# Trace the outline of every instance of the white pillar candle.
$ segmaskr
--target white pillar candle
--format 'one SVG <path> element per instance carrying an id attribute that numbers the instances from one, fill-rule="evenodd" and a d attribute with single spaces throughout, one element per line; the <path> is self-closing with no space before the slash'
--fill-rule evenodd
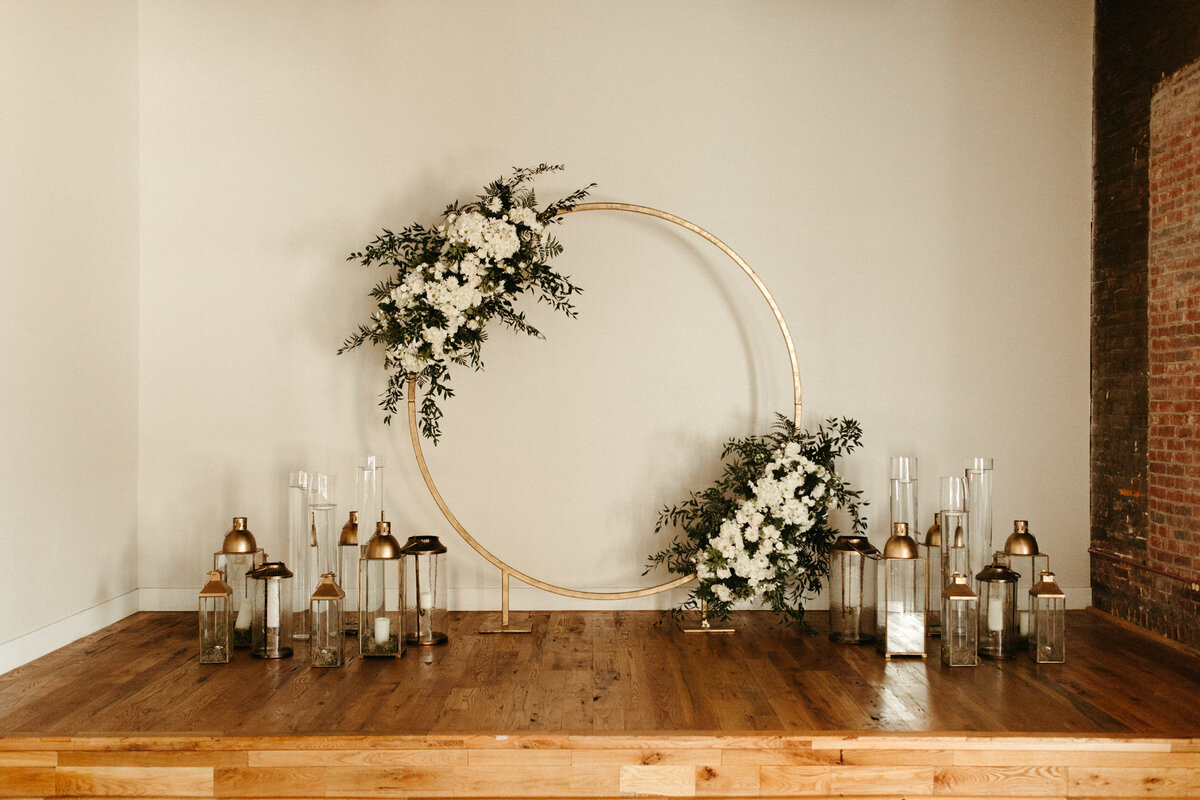
<path id="1" fill-rule="evenodd" d="M 422 613 L 427 613 L 433 608 L 433 594 L 430 592 L 423 592 L 420 597 L 419 605 Z"/>
<path id="2" fill-rule="evenodd" d="M 374 638 L 377 645 L 382 645 L 388 643 L 390 636 L 390 620 L 387 616 L 375 617 L 374 626 Z"/>
<path id="3" fill-rule="evenodd" d="M 245 630 L 250 628 L 252 615 L 251 608 L 251 602 L 247 599 L 243 599 L 240 605 L 235 624 L 235 628 L 241 630 Z"/>
<path id="4" fill-rule="evenodd" d="M 1019 634 L 1026 637 L 1029 633 L 1029 613 L 1026 609 L 1019 612 Z"/>
<path id="5" fill-rule="evenodd" d="M 1003 628 L 1004 611 L 1002 598 L 989 598 L 988 604 L 987 617 L 987 627 L 990 632 L 1000 632 Z"/>
<path id="6" fill-rule="evenodd" d="M 280 582 L 276 580 L 267 580 L 266 617 L 266 627 L 271 628 L 278 628 L 280 625 Z"/>

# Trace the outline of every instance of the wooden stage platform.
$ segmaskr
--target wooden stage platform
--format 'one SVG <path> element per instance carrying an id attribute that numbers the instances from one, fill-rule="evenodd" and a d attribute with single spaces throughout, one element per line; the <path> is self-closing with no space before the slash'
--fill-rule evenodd
<path id="1" fill-rule="evenodd" d="M 201 666 L 196 658 L 194 613 L 142 613 L 0 677 L 0 797 L 603 797 L 642 796 L 791 797 L 1200 797 L 1200 657 L 1091 611 L 1068 615 L 1068 663 L 1036 666 L 1027 657 L 951 671 L 936 659 L 886 662 L 872 648 L 831 645 L 825 637 L 782 628 L 767 613 L 739 613 L 734 636 L 684 634 L 653 612 L 531 612 L 532 636 L 477 634 L 485 613 L 452 613 L 450 645 L 411 651 L 401 660 L 352 659 L 343 670 L 310 670 L 305 656 L 274 662 L 256 661 L 240 650 L 230 666 Z"/>

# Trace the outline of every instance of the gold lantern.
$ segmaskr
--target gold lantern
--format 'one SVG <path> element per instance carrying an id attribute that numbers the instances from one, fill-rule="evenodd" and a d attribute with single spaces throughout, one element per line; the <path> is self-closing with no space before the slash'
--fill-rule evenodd
<path id="1" fill-rule="evenodd" d="M 1025 607 L 1025 601 L 1038 576 L 1050 569 L 1048 556 L 1040 552 L 1036 538 L 1030 533 L 1027 520 L 1014 520 L 1014 531 L 1007 537 L 1004 547 L 1004 552 L 1008 558 L 1008 566 L 1020 575 L 1015 589 L 1018 600 L 1018 648 L 1027 644 L 1032 621 L 1030 617 L 1029 609 Z"/>
<path id="2" fill-rule="evenodd" d="M 362 548 L 359 543 L 359 515 L 357 511 L 350 511 L 348 520 L 341 529 L 338 545 L 338 564 L 337 579 L 346 594 L 343 602 L 344 630 L 347 635 L 358 636 L 358 608 L 359 562 L 362 555 Z"/>
<path id="3" fill-rule="evenodd" d="M 362 656 L 397 657 L 404 653 L 403 616 L 404 590 L 404 575 L 401 565 L 402 554 L 400 544 L 391 533 L 390 521 L 381 521 L 376 524 L 376 531 L 366 545 L 359 563 L 359 649 Z"/>
<path id="4" fill-rule="evenodd" d="M 251 637 L 252 608 L 248 573 L 262 564 L 264 560 L 263 550 L 257 545 L 254 536 L 248 528 L 246 517 L 234 517 L 231 529 L 226 533 L 220 550 L 214 553 L 214 570 L 219 571 L 232 590 L 230 610 L 234 623 L 231 635 L 232 646 L 238 648 L 249 648 L 252 642 Z"/>
<path id="5" fill-rule="evenodd" d="M 909 534 L 907 522 L 895 522 L 893 526 L 893 533 L 886 542 L 882 552 L 883 589 L 879 602 L 882 612 L 882 624 L 877 635 L 877 645 L 887 658 L 911 656 L 925 658 L 926 619 L 925 611 L 927 572 L 917 543 Z"/>
<path id="6" fill-rule="evenodd" d="M 941 543 L 941 511 L 934 514 L 934 522 L 928 530 L 921 546 L 922 557 L 925 562 L 927 577 L 926 616 L 928 632 L 931 636 L 940 636 L 942 629 L 942 602 L 939 596 L 946 583 L 942 573 Z"/>
<path id="7" fill-rule="evenodd" d="M 978 662 L 978 624 L 979 602 L 977 595 L 971 590 L 966 575 L 957 572 L 952 574 L 951 579 L 943 594 L 945 615 L 941 643 L 942 661 L 949 666 L 976 666 Z"/>
<path id="8" fill-rule="evenodd" d="M 840 535 L 833 543 L 829 581 L 830 599 L 830 624 L 829 637 L 832 642 L 853 644 L 873 642 L 876 635 L 876 580 L 879 551 L 861 534 Z"/>
<path id="9" fill-rule="evenodd" d="M 1065 592 L 1058 586 L 1053 572 L 1045 571 L 1040 574 L 1040 580 L 1030 589 L 1030 614 L 1032 627 L 1029 636 L 1032 656 L 1039 663 L 1061 663 L 1065 661 Z"/>
<path id="10" fill-rule="evenodd" d="M 310 602 L 310 662 L 313 667 L 341 667 L 344 662 L 344 633 L 343 603 L 346 593 L 336 582 L 334 573 L 323 573 L 321 582 L 313 592 Z"/>
<path id="11" fill-rule="evenodd" d="M 220 571 L 215 569 L 208 572 L 208 580 L 199 595 L 199 629 L 200 663 L 211 664 L 228 663 L 231 659 L 231 600 L 234 590 L 222 579 Z"/>

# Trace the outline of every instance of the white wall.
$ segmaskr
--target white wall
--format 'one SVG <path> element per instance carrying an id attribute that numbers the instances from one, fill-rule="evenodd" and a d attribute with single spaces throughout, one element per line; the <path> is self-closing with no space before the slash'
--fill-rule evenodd
<path id="1" fill-rule="evenodd" d="M 401 425 L 386 428 L 373 401 L 385 381 L 377 351 L 334 356 L 337 345 L 371 309 L 365 293 L 376 277 L 342 260 L 381 228 L 425 220 L 512 166 L 559 160 L 571 169 L 541 186 L 544 198 L 596 180 L 595 198 L 648 204 L 695 220 L 738 249 L 777 295 L 798 344 L 808 424 L 828 415 L 854 415 L 864 426 L 867 446 L 844 467 L 867 491 L 875 538 L 884 536 L 887 457 L 913 453 L 921 459 L 923 519 L 933 515 L 938 475 L 959 471 L 966 455 L 994 456 L 998 539 L 1016 517 L 1028 519 L 1067 587 L 1088 586 L 1088 379 L 1091 3 L 1073 2 L 916 3 L 268 3 L 154 2 L 141 5 L 142 221 L 139 564 L 146 599 L 186 608 L 232 515 L 243 514 L 274 556 L 284 551 L 286 472 L 303 466 L 340 472 L 349 501 L 354 454 L 372 449 L 389 457 L 388 504 L 400 530 L 440 533 L 452 549 L 453 587 L 460 608 L 495 605 L 497 576 L 450 532 L 421 484 Z M 700 241 L 657 221 L 594 213 L 564 221 L 562 267 L 586 288 L 576 323 L 534 312 L 550 336 L 542 343 L 497 331 L 486 348 L 487 372 L 455 377 L 460 396 L 447 405 L 444 443 L 427 451 L 432 470 L 458 516 L 495 552 L 536 576 L 591 590 L 646 585 L 640 576 L 657 508 L 712 478 L 723 439 L 762 430 L 789 404 L 787 363 L 771 319 L 746 280 Z M 544 608 L 566 602 L 542 593 L 519 593 L 515 603 Z"/>
<path id="2" fill-rule="evenodd" d="M 0 245 L 0 508 L 0 565 L 0 673 L 136 610 L 138 255 L 137 152 L 138 144 L 137 3 L 55 2 L 0 2 Z"/>

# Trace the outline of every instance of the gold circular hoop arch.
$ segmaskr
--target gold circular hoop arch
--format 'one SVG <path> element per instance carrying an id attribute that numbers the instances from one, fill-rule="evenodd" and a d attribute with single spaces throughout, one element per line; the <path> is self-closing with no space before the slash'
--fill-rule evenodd
<path id="1" fill-rule="evenodd" d="M 502 608 L 500 627 L 484 629 L 496 632 L 528 632 L 528 628 L 515 627 L 509 624 L 509 578 L 513 577 L 530 586 L 558 595 L 587 600 L 614 600 L 638 598 L 658 594 L 689 583 L 696 576 L 688 575 L 652 587 L 620 592 L 601 592 L 583 591 L 555 585 L 532 577 L 510 566 L 481 545 L 458 520 L 441 495 L 428 468 L 420 443 L 416 401 L 416 375 L 409 375 L 407 400 L 410 437 L 415 457 L 426 486 L 442 514 L 461 537 L 481 556 L 501 571 Z M 785 320 L 775 300 L 757 274 L 735 251 L 714 235 L 697 225 L 673 214 L 645 206 L 624 203 L 595 202 L 578 204 L 560 211 L 559 215 L 587 211 L 606 210 L 642 214 L 671 222 L 696 234 L 710 242 L 736 263 L 752 281 L 769 306 L 782 334 L 788 354 L 793 382 L 794 423 L 800 426 L 802 407 L 801 383 L 794 344 Z"/>

